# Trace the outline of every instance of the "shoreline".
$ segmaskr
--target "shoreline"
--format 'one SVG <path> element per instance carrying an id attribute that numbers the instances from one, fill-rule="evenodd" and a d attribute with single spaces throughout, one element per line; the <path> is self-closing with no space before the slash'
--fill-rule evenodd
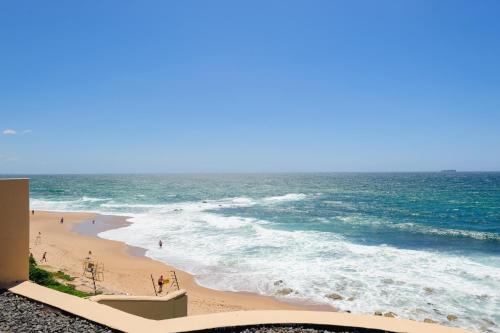
<path id="1" fill-rule="evenodd" d="M 77 278 L 73 282 L 77 288 L 86 291 L 91 291 L 91 281 L 81 276 L 83 271 L 82 264 L 87 252 L 92 250 L 92 257 L 104 264 L 104 280 L 97 283 L 99 288 L 105 293 L 136 295 L 154 295 L 150 273 L 156 279 L 162 274 L 168 278 L 169 271 L 175 271 L 181 288 L 187 290 L 188 296 L 188 315 L 193 315 L 219 312 L 249 310 L 296 310 L 337 311 L 332 307 L 327 305 L 281 300 L 271 296 L 266 296 L 248 292 L 243 292 L 222 291 L 205 287 L 198 284 L 194 276 L 177 268 L 146 256 L 146 249 L 129 245 L 123 242 L 100 238 L 98 234 L 107 230 L 122 228 L 131 224 L 127 216 L 105 215 L 94 213 L 56 212 L 36 211 L 34 215 L 30 215 L 30 249 L 38 262 L 45 250 L 49 261 L 40 265 L 51 270 L 61 270 Z M 35 240 L 39 232 L 41 232 L 41 244 L 35 245 Z M 60 225 L 59 220 L 64 215 L 64 223 Z M 91 220 L 96 220 L 94 225 Z"/>
<path id="2" fill-rule="evenodd" d="M 131 217 L 126 216 L 114 215 L 105 215 L 97 213 L 92 213 L 95 214 L 95 223 L 93 224 L 88 223 L 89 220 L 82 221 L 73 225 L 71 232 L 84 236 L 94 237 L 99 239 L 108 240 L 99 236 L 100 233 L 110 230 L 122 228 L 126 227 L 133 224 L 127 220 Z M 147 257 L 146 255 L 147 249 L 130 245 L 123 242 L 127 247 L 128 253 L 133 256 L 140 257 Z"/>

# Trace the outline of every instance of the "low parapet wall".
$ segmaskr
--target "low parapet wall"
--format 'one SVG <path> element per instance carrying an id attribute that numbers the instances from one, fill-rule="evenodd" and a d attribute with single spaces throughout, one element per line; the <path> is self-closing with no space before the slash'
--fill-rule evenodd
<path id="1" fill-rule="evenodd" d="M 30 282 L 25 282 L 10 289 L 10 291 L 39 302 L 47 304 L 73 314 L 120 331 L 133 333 L 137 332 L 160 333 L 186 332 L 205 331 L 220 328 L 278 324 L 295 324 L 352 328 L 360 328 L 390 332 L 404 333 L 472 333 L 467 330 L 407 320 L 374 316 L 356 315 L 344 313 L 308 311 L 249 311 L 231 312 L 202 315 L 162 320 L 152 320 L 118 310 L 114 308 L 85 299 L 79 298 L 43 287 Z"/>
<path id="2" fill-rule="evenodd" d="M 13 287 L 8 290 L 12 292 L 38 302 L 43 303 L 66 312 L 92 321 L 122 332 L 149 332 L 148 328 L 151 322 L 157 322 L 152 320 L 147 319 L 137 316 L 85 299 L 77 297 L 50 289 L 36 284 L 32 282 L 27 281 Z"/>
<path id="3" fill-rule="evenodd" d="M 187 316 L 187 295 L 185 290 L 180 290 L 162 297 L 142 296 L 103 295 L 95 296 L 90 298 L 92 301 L 135 315 L 154 320 L 159 320 L 175 318 Z"/>

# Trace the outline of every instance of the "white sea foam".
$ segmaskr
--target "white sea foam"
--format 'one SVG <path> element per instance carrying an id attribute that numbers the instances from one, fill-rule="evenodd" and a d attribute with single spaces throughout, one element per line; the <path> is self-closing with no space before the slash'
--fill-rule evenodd
<path id="1" fill-rule="evenodd" d="M 327 304 L 356 313 L 372 313 L 376 311 L 393 311 L 400 317 L 421 320 L 427 317 L 443 323 L 477 330 L 499 332 L 500 312 L 500 265 L 496 256 L 484 256 L 476 258 L 435 252 L 399 249 L 389 246 L 371 246 L 354 244 L 333 233 L 310 231 L 291 231 L 275 229 L 273 223 L 259 219 L 221 214 L 219 209 L 245 207 L 257 205 L 279 205 L 288 201 L 310 199 L 301 193 L 257 199 L 241 197 L 202 201 L 161 204 L 130 204 L 107 201 L 93 203 L 106 213 L 127 213 L 133 223 L 128 227 L 107 231 L 99 235 L 105 238 L 124 241 L 129 244 L 146 248 L 148 256 L 171 264 L 194 274 L 200 284 L 222 290 L 257 292 L 266 295 L 277 295 L 282 288 L 290 288 L 294 290 L 291 294 L 279 297 Z M 52 202 L 32 199 L 32 206 L 38 209 L 74 210 L 82 205 L 81 200 Z M 334 301 L 325 296 L 334 292 L 343 296 L 344 300 Z M 458 315 L 458 321 L 450 323 L 445 319 L 448 314 Z M 159 238 L 165 243 L 161 250 L 156 247 Z M 361 223 L 355 216 L 345 222 Z"/>
<path id="2" fill-rule="evenodd" d="M 74 208 L 77 212 L 78 210 L 77 206 L 80 201 L 72 200 L 73 201 L 67 200 L 66 201 L 60 200 L 58 201 L 38 199 L 30 199 L 30 207 L 33 209 L 39 210 L 62 211 L 70 211 Z"/>
<path id="3" fill-rule="evenodd" d="M 381 226 L 392 229 L 396 229 L 418 233 L 425 234 L 446 236 L 463 237 L 471 238 L 481 240 L 491 240 L 500 241 L 500 236 L 496 233 L 490 232 L 466 230 L 432 227 L 410 222 L 398 223 L 394 223 L 380 219 L 368 219 L 354 214 L 338 217 L 335 218 L 347 223 L 357 225 Z"/>
<path id="4" fill-rule="evenodd" d="M 331 304 L 343 310 L 350 310 L 356 313 L 372 313 L 376 311 L 393 311 L 402 317 L 420 320 L 430 318 L 445 323 L 447 314 L 458 315 L 457 325 L 478 329 L 489 321 L 498 321 L 498 307 L 499 297 L 497 289 L 500 284 L 500 269 L 468 258 L 423 251 L 404 250 L 386 246 L 366 246 L 349 243 L 339 236 L 319 232 L 274 230 L 254 220 L 237 220 L 233 217 L 219 216 L 215 214 L 195 214 L 191 212 L 171 219 L 143 215 L 134 217 L 132 225 L 127 228 L 108 231 L 102 235 L 107 238 L 124 240 L 131 244 L 148 248 L 148 256 L 169 262 L 195 274 L 202 285 L 222 290 L 249 291 L 269 295 L 275 294 L 284 288 L 291 288 L 296 292 L 284 297 L 300 300 Z M 341 301 L 332 301 L 325 296 L 333 292 L 340 294 L 345 298 Z M 164 250 L 159 250 L 154 245 L 160 236 L 164 241 Z M 284 282 L 276 287 L 274 283 L 280 280 Z M 498 329 L 490 325 L 489 330 Z"/>
<path id="5" fill-rule="evenodd" d="M 140 204 L 134 203 L 130 204 L 126 203 L 116 203 L 112 202 L 101 204 L 100 207 L 111 208 L 147 208 L 164 211 L 172 209 L 205 210 L 225 208 L 246 207 L 257 205 L 268 205 L 279 204 L 287 202 L 304 200 L 308 198 L 308 195 L 302 194 L 291 193 L 280 196 L 273 196 L 256 199 L 245 197 L 235 197 L 216 200 L 208 200 L 193 202 L 170 203 L 166 204 Z"/>
<path id="6" fill-rule="evenodd" d="M 441 228 L 433 227 L 428 227 L 420 225 L 413 223 L 399 223 L 395 224 L 391 224 L 393 228 L 397 228 L 403 230 L 407 230 L 414 231 L 422 233 L 447 236 L 452 236 L 467 237 L 476 239 L 481 240 L 495 240 L 500 241 L 500 235 L 490 232 L 472 231 L 468 230 L 450 229 Z"/>
<path id="7" fill-rule="evenodd" d="M 306 194 L 300 193 L 290 193 L 288 194 L 279 196 L 275 196 L 267 197 L 262 199 L 262 202 L 279 202 L 294 201 L 298 201 L 306 199 L 308 197 Z"/>
<path id="8" fill-rule="evenodd" d="M 95 202 L 108 201 L 112 199 L 110 198 L 98 198 L 83 196 L 81 199 L 81 201 L 86 202 Z"/>

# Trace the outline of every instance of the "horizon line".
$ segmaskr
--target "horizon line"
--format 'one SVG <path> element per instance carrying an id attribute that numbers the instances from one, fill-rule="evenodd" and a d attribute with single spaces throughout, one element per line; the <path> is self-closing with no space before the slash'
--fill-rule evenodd
<path id="1" fill-rule="evenodd" d="M 23 176 L 32 175 L 41 176 L 45 175 L 49 176 L 54 175 L 223 175 L 252 174 L 250 175 L 267 174 L 360 174 L 403 173 L 441 173 L 445 174 L 464 173 L 499 173 L 500 170 L 462 170 L 445 169 L 441 170 L 415 171 L 218 171 L 182 172 L 106 172 L 73 172 L 51 173 L 36 173 L 38 172 L 30 173 L 0 173 L 0 176 Z"/>

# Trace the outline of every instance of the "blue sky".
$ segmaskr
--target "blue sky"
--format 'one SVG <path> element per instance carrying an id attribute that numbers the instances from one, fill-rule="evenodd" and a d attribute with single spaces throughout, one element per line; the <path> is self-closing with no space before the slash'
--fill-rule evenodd
<path id="1" fill-rule="evenodd" d="M 500 170 L 500 1 L 271 1 L 90 1 L 2 1 L 0 5 L 0 173 L 169 172 L 354 171 L 421 171 L 453 168 L 461 170 Z"/>

